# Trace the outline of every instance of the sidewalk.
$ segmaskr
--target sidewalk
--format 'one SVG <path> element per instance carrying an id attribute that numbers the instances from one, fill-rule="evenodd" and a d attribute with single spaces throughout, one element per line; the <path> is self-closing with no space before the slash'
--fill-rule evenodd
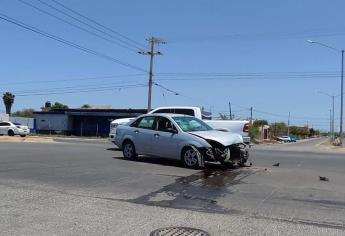
<path id="1" fill-rule="evenodd" d="M 30 135 L 25 137 L 15 136 L 9 136 L 5 135 L 7 136 L 0 136 L 0 142 L 16 142 L 21 143 L 19 142 L 32 143 L 45 143 L 66 142 L 86 142 L 93 143 L 97 142 L 98 143 L 105 143 L 109 142 L 109 140 L 105 138 L 91 138 L 75 137 L 57 136 L 41 135 L 35 136 L 37 135 Z"/>

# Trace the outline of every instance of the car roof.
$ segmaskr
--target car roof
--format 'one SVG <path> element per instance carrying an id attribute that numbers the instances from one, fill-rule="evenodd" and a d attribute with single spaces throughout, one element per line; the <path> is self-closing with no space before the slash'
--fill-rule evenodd
<path id="1" fill-rule="evenodd" d="M 182 114 L 168 113 L 154 113 L 152 114 L 145 114 L 140 117 L 153 116 L 160 116 L 173 118 L 174 117 L 194 117 L 192 116 Z"/>

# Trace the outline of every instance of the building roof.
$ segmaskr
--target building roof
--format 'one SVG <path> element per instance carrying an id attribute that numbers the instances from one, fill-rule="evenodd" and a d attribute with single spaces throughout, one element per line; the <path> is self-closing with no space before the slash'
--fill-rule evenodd
<path id="1" fill-rule="evenodd" d="M 147 113 L 147 109 L 89 109 L 91 108 L 85 109 L 80 108 L 76 109 L 56 109 L 48 111 L 37 111 L 33 113 L 36 115 L 41 115 L 54 114 L 58 115 L 59 114 L 66 115 L 87 116 L 124 116 L 131 115 L 136 116 Z"/>

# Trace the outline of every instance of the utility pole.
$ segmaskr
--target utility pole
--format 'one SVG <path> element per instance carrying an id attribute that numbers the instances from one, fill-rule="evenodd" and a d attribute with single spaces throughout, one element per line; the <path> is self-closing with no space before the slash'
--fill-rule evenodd
<path id="1" fill-rule="evenodd" d="M 250 125 L 252 128 L 253 122 L 253 107 L 251 107 L 250 110 Z"/>
<path id="2" fill-rule="evenodd" d="M 341 65 L 341 102 L 340 119 L 340 145 L 342 145 L 343 137 L 343 97 L 344 93 L 343 88 L 344 84 L 343 86 L 344 67 L 344 49 L 342 49 L 341 52 L 342 56 Z"/>
<path id="3" fill-rule="evenodd" d="M 290 127 L 289 129 L 290 123 L 290 113 L 289 111 L 288 119 L 288 123 L 287 132 L 287 136 L 291 135 L 290 134 Z"/>
<path id="4" fill-rule="evenodd" d="M 230 116 L 230 120 L 232 120 L 232 115 L 231 102 L 229 102 L 229 110 Z"/>
<path id="5" fill-rule="evenodd" d="M 155 44 L 165 44 L 165 42 L 159 39 L 154 37 L 150 37 L 150 38 L 146 40 L 149 42 L 150 46 L 150 51 L 143 51 L 138 53 L 144 55 L 149 55 L 150 57 L 150 67 L 149 72 L 148 95 L 148 99 L 147 112 L 150 112 L 151 110 L 152 93 L 153 77 L 153 60 L 155 55 L 162 55 L 162 53 L 158 51 L 155 52 Z"/>
<path id="6" fill-rule="evenodd" d="M 330 113 L 330 142 L 332 145 L 333 140 L 332 125 L 332 111 L 333 110 L 329 109 Z"/>
<path id="7" fill-rule="evenodd" d="M 331 131 L 331 137 L 333 143 L 335 138 L 334 131 L 334 116 L 335 118 L 334 113 L 334 100 L 335 96 L 333 94 L 332 99 L 332 122 L 331 126 L 332 124 Z"/>

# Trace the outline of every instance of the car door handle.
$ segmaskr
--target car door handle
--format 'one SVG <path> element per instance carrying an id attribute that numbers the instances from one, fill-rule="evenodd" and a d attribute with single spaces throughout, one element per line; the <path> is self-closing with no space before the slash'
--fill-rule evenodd
<path id="1" fill-rule="evenodd" d="M 154 133 L 154 137 L 157 138 L 160 136 L 157 132 L 155 135 Z"/>
<path id="2" fill-rule="evenodd" d="M 137 130 L 133 131 L 137 134 L 140 132 Z"/>

